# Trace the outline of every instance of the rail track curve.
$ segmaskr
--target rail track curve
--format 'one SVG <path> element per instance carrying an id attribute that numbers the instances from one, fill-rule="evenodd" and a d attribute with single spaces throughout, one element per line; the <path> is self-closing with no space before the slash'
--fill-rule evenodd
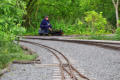
<path id="1" fill-rule="evenodd" d="M 64 55 L 64 54 L 53 48 L 39 43 L 29 41 L 23 40 L 19 40 L 19 42 L 29 43 L 30 44 L 44 48 L 50 52 L 56 57 L 59 62 L 60 73 L 61 75 L 61 80 L 65 80 L 65 76 L 64 73 L 67 73 L 69 76 L 71 80 L 84 80 L 82 79 L 87 80 L 91 80 L 82 74 L 75 68 L 74 67 L 70 62 L 68 58 L 65 56 Z M 62 59 L 64 59 L 65 62 L 64 63 Z"/>

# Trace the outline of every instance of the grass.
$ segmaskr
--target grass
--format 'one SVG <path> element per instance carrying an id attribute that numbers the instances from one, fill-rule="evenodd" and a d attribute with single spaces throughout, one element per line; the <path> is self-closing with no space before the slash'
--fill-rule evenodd
<path id="1" fill-rule="evenodd" d="M 9 63 L 15 60 L 32 60 L 36 58 L 36 55 L 29 55 L 24 53 L 26 52 L 22 50 L 21 47 L 13 43 L 9 42 L 1 42 L 0 45 L 0 69 L 2 69 L 8 66 Z"/>
<path id="2" fill-rule="evenodd" d="M 77 37 L 77 39 L 82 39 L 95 40 L 114 40 L 119 41 L 120 39 L 120 38 L 116 38 L 116 35 L 112 36 L 100 35 L 88 35 L 90 36 L 85 36 Z"/>
<path id="3" fill-rule="evenodd" d="M 114 36 L 110 36 L 98 35 L 91 35 L 89 39 L 102 40 L 115 40 Z"/>

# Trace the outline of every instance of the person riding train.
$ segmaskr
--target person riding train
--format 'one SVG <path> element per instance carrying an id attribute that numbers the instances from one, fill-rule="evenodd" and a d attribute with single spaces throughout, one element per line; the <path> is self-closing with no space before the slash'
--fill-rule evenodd
<path id="1" fill-rule="evenodd" d="M 45 16 L 45 17 L 42 21 L 40 25 L 40 27 L 39 34 L 42 35 L 48 35 L 49 32 L 52 31 L 52 27 L 49 21 L 49 20 L 48 16 Z"/>
<path id="2" fill-rule="evenodd" d="M 48 16 L 45 16 L 45 17 L 42 21 L 40 25 L 39 34 L 40 35 L 46 35 L 50 34 L 54 36 L 61 36 L 63 34 L 62 30 L 54 30 L 52 29 L 52 25 L 50 24 Z"/>

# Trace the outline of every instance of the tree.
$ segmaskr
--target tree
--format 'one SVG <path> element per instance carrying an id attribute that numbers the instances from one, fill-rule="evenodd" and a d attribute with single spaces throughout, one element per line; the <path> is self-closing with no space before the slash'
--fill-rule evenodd
<path id="1" fill-rule="evenodd" d="M 112 0 L 112 2 L 115 8 L 116 16 L 116 21 L 117 23 L 116 24 L 118 28 L 119 26 L 119 13 L 118 9 L 119 5 L 119 0 Z"/>

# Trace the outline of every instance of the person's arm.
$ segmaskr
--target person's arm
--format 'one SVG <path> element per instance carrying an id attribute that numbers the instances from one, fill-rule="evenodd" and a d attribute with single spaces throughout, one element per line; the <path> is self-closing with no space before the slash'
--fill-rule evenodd
<path id="1" fill-rule="evenodd" d="M 49 30 L 52 31 L 52 28 L 49 27 Z"/>
<path id="2" fill-rule="evenodd" d="M 49 30 L 52 31 L 52 27 L 50 23 L 49 26 Z"/>

